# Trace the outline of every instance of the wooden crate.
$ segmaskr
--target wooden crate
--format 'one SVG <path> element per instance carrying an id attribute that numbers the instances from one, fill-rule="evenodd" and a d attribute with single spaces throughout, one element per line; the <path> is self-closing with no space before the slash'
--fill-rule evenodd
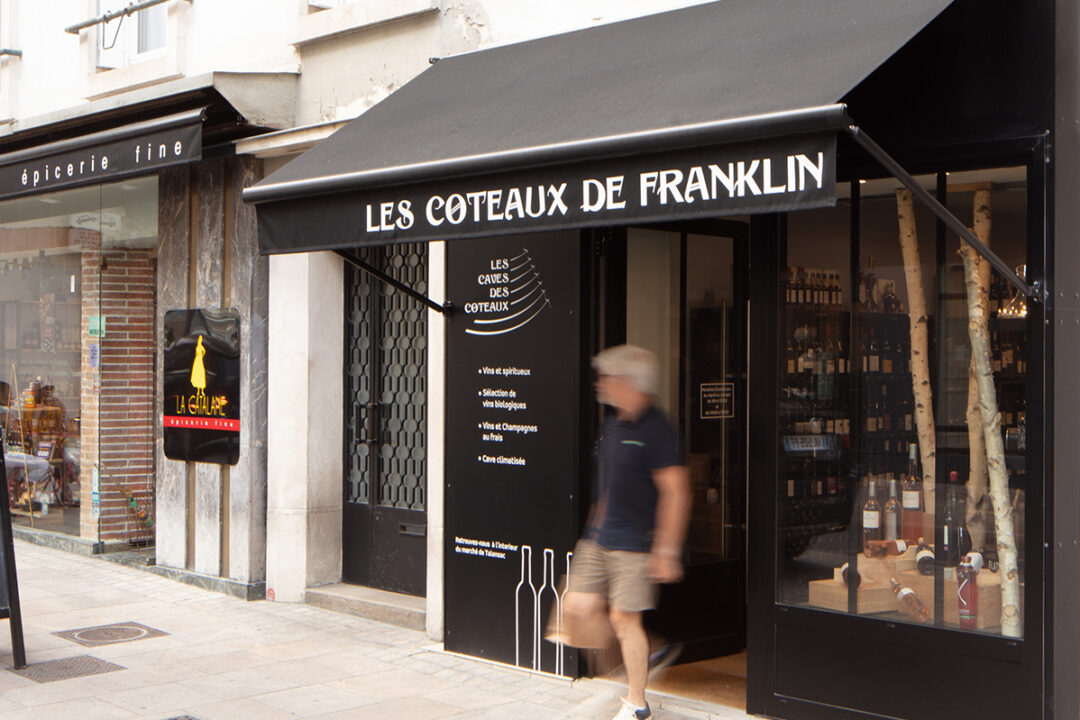
<path id="1" fill-rule="evenodd" d="M 907 571 L 914 571 L 916 567 L 916 548 L 909 547 L 904 555 L 880 558 L 868 558 L 861 554 L 857 557 L 857 568 L 860 575 L 862 584 L 890 586 L 889 581 L 894 578 L 898 579 L 901 573 Z M 841 581 L 841 568 L 834 568 L 834 580 Z"/>
<path id="2" fill-rule="evenodd" d="M 984 568 L 977 575 L 978 599 L 978 611 L 976 629 L 982 629 L 999 626 L 1001 617 L 1001 573 L 994 573 Z M 900 581 L 915 590 L 933 618 L 934 609 L 933 576 L 924 576 L 915 571 L 905 571 Z M 958 625 L 959 619 L 957 591 L 958 583 L 954 573 L 949 577 L 944 578 L 944 619 L 947 624 Z M 1021 599 L 1023 596 L 1023 586 L 1021 585 Z"/>
<path id="3" fill-rule="evenodd" d="M 848 611 L 848 589 L 841 580 L 834 578 L 809 582 L 809 605 L 842 612 Z M 890 585 L 886 584 L 862 582 L 857 589 L 857 614 L 871 614 L 892 611 L 897 608 L 895 596 Z"/>

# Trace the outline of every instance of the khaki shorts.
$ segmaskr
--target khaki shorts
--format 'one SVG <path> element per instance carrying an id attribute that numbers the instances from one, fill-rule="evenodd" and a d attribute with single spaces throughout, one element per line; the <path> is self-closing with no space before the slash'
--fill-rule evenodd
<path id="1" fill-rule="evenodd" d="M 568 591 L 598 594 L 607 598 L 611 607 L 626 612 L 637 612 L 655 609 L 657 599 L 657 585 L 647 576 L 647 561 L 651 553 L 610 550 L 604 549 L 593 541 L 581 538 L 576 545 L 572 559 Z"/>

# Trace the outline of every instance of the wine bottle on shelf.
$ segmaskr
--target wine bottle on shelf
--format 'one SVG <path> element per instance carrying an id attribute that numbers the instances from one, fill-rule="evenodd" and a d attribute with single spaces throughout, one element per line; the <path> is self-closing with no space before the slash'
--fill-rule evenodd
<path id="1" fill-rule="evenodd" d="M 881 388 L 880 399 L 878 405 L 878 429 L 882 431 L 892 431 L 892 409 L 888 401 L 888 392 L 887 385 L 882 384 Z"/>
<path id="2" fill-rule="evenodd" d="M 899 312 L 900 303 L 895 291 L 895 286 L 893 282 L 888 282 L 885 287 L 882 302 L 884 312 L 889 313 L 895 313 Z"/>
<path id="3" fill-rule="evenodd" d="M 865 372 L 873 373 L 880 372 L 880 353 L 878 344 L 873 330 L 871 330 L 869 336 L 869 341 L 867 347 Z"/>
<path id="4" fill-rule="evenodd" d="M 797 354 L 795 342 L 793 337 L 789 336 L 787 340 L 785 351 L 786 371 L 789 376 L 796 373 Z"/>
<path id="5" fill-rule="evenodd" d="M 997 331 L 992 332 L 991 347 L 991 368 L 994 373 L 1000 373 L 1002 369 L 1002 365 L 1001 350 Z"/>
<path id="6" fill-rule="evenodd" d="M 888 490 L 889 496 L 883 509 L 884 537 L 886 541 L 891 541 L 896 542 L 900 536 L 901 522 L 901 506 L 897 496 L 897 482 L 894 476 L 890 476 L 888 480 Z M 903 539 L 898 541 L 903 544 Z"/>
<path id="7" fill-rule="evenodd" d="M 882 374 L 893 374 L 893 349 L 889 337 L 889 333 L 885 332 L 883 335 L 881 347 L 880 365 Z"/>
<path id="8" fill-rule="evenodd" d="M 910 443 L 908 449 L 908 470 L 904 478 L 902 493 L 902 517 L 901 536 L 908 541 L 913 541 L 921 536 L 922 530 L 922 482 L 918 470 L 918 462 L 917 455 L 918 447 L 916 443 Z"/>
<path id="9" fill-rule="evenodd" d="M 876 284 L 876 276 L 874 272 L 874 259 L 872 255 L 868 260 L 868 269 L 864 278 L 866 290 L 866 301 L 865 305 L 868 312 L 878 312 L 878 307 L 874 295 L 874 291 Z"/>
<path id="10" fill-rule="evenodd" d="M 924 623 L 929 620 L 929 611 L 922 602 L 918 595 L 912 588 L 905 586 L 899 584 L 894 577 L 890 581 L 892 589 L 897 599 L 898 604 L 901 611 L 917 622 Z"/>
<path id="11" fill-rule="evenodd" d="M 876 498 L 876 484 L 872 474 L 868 482 L 867 499 L 863 507 L 862 514 L 864 555 L 871 557 L 870 543 L 882 540 L 882 525 L 881 510 Z"/>

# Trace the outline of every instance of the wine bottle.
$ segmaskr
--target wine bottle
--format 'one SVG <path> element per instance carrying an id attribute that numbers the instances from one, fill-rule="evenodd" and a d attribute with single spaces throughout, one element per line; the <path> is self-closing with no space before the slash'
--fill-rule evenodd
<path id="1" fill-rule="evenodd" d="M 900 610 L 917 622 L 924 623 L 929 620 L 929 612 L 915 591 L 909 587 L 900 585 L 894 577 L 890 581 L 892 589 L 896 597 Z"/>
<path id="2" fill-rule="evenodd" d="M 882 302 L 884 312 L 889 313 L 895 313 L 899 312 L 899 300 L 895 292 L 895 286 L 893 282 L 888 282 L 885 287 Z"/>
<path id="3" fill-rule="evenodd" d="M 864 554 L 868 557 L 889 557 L 902 555 L 907 551 L 908 547 L 907 543 L 903 540 L 897 539 L 880 540 L 868 541 L 864 550 Z"/>
<path id="4" fill-rule="evenodd" d="M 961 629 L 972 630 L 977 629 L 978 613 L 978 593 L 977 578 L 978 572 L 974 567 L 971 557 L 966 555 L 961 561 L 957 573 L 957 595 L 959 624 Z"/>
<path id="5" fill-rule="evenodd" d="M 873 330 L 871 330 L 869 342 L 867 348 L 867 364 L 866 371 L 873 373 L 880 372 L 880 357 L 878 344 Z"/>
<path id="6" fill-rule="evenodd" d="M 933 547 L 928 545 L 922 537 L 919 538 L 918 549 L 916 555 L 916 566 L 918 571 L 921 575 L 928 576 L 934 574 L 935 557 Z"/>
<path id="7" fill-rule="evenodd" d="M 918 447 L 916 443 L 910 443 L 908 450 L 908 470 L 903 483 L 902 496 L 902 514 L 901 537 L 912 542 L 922 534 L 922 483 L 918 471 L 917 451 Z"/>
<path id="8" fill-rule="evenodd" d="M 852 576 L 855 587 L 858 587 L 861 582 L 861 576 L 857 570 L 854 570 L 849 567 L 849 563 L 845 562 L 841 567 L 841 575 L 843 584 L 848 587 L 850 582 L 852 582 Z"/>
<path id="9" fill-rule="evenodd" d="M 882 526 L 881 510 L 876 498 L 876 488 L 873 476 L 868 482 L 868 493 L 866 502 L 863 507 L 862 516 L 864 553 L 868 557 L 872 557 L 870 543 L 882 539 Z"/>
<path id="10" fill-rule="evenodd" d="M 960 555 L 957 543 L 958 515 L 955 505 L 955 486 L 958 481 L 958 471 L 949 471 L 949 482 L 946 488 L 947 496 L 943 521 L 942 551 L 943 557 L 943 563 L 946 568 L 955 568 L 959 563 Z"/>
<path id="11" fill-rule="evenodd" d="M 883 508 L 884 534 L 885 541 L 897 541 L 900 535 L 901 523 L 901 506 L 897 496 L 897 482 L 895 477 L 890 476 L 888 483 L 888 488 L 889 496 Z"/>
<path id="12" fill-rule="evenodd" d="M 876 284 L 876 277 L 874 271 L 874 258 L 871 256 L 868 261 L 868 269 L 865 276 L 866 292 L 866 309 L 870 312 L 876 312 L 878 309 L 876 300 L 874 297 L 874 291 Z"/>

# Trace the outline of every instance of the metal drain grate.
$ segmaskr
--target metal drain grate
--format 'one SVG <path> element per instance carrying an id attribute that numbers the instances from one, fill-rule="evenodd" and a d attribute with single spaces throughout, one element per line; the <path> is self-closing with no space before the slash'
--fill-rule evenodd
<path id="1" fill-rule="evenodd" d="M 168 633 L 134 622 L 126 622 L 114 624 L 69 630 L 52 633 L 55 635 L 72 641 L 86 647 L 95 647 L 167 635 Z"/>
<path id="2" fill-rule="evenodd" d="M 31 664 L 22 669 L 9 669 L 9 671 L 19 676 L 27 678 L 37 683 L 47 683 L 127 669 L 122 666 L 90 656 L 85 655 Z"/>

